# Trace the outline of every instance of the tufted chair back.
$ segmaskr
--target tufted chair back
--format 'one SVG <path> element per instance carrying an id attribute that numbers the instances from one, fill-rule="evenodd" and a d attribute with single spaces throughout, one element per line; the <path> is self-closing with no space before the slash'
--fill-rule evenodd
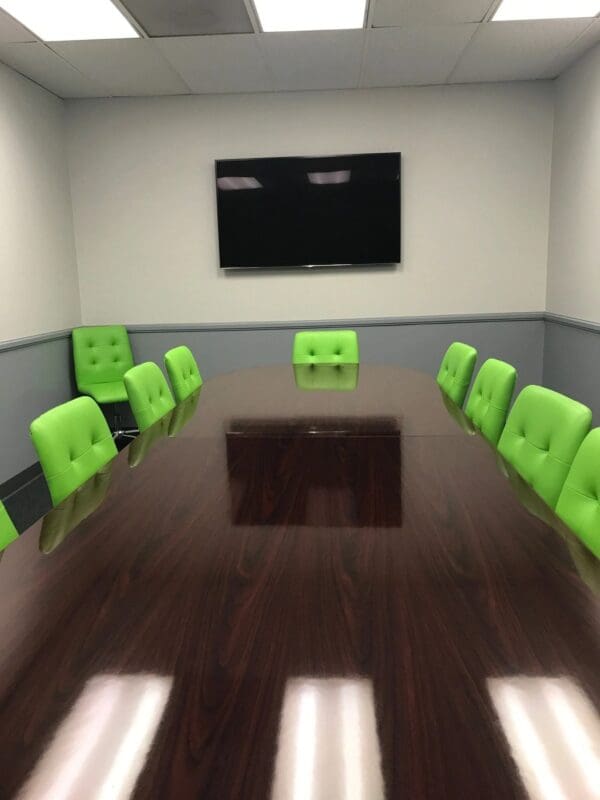
<path id="1" fill-rule="evenodd" d="M 556 513 L 599 559 L 600 557 L 600 428 L 595 428 L 586 437 L 576 455 L 568 474 L 556 507 Z"/>
<path id="2" fill-rule="evenodd" d="M 166 380 L 158 365 L 152 362 L 146 362 L 132 368 L 125 374 L 124 379 L 130 405 L 138 426 L 140 433 L 146 430 L 162 417 L 173 409 L 175 405 L 172 395 Z"/>
<path id="3" fill-rule="evenodd" d="M 492 445 L 497 445 L 505 424 L 513 394 L 517 376 L 516 369 L 506 362 L 495 359 L 488 359 L 482 366 L 477 375 L 470 395 L 465 412 L 473 424 Z"/>
<path id="4" fill-rule="evenodd" d="M 456 405 L 462 408 L 471 380 L 477 357 L 477 350 L 469 345 L 459 342 L 454 342 L 447 350 L 442 361 L 437 377 L 437 383 Z"/>
<path id="5" fill-rule="evenodd" d="M 30 431 L 48 486 L 53 503 L 57 505 L 89 479 L 117 455 L 117 450 L 104 415 L 93 399 L 89 397 L 80 397 L 47 411 L 31 423 Z"/>
<path id="6" fill-rule="evenodd" d="M 574 458 L 591 425 L 592 413 L 589 408 L 574 400 L 544 387 L 532 385 L 527 387 L 518 395 L 498 444 L 499 452 L 546 503 L 554 510 Z"/>
<path id="7" fill-rule="evenodd" d="M 299 332 L 295 335 L 292 358 L 293 364 L 358 364 L 360 360 L 358 338 L 356 332 L 352 330 L 326 330 L 324 331 L 307 331 Z"/>
<path id="8" fill-rule="evenodd" d="M 12 521 L 2 501 L 0 501 L 0 552 L 13 541 L 18 538 L 18 534 Z"/>
<path id="9" fill-rule="evenodd" d="M 73 347 L 76 381 L 80 391 L 87 394 L 87 389 L 95 384 L 122 381 L 124 375 L 134 364 L 128 333 L 125 327 L 121 325 L 108 326 L 84 327 L 73 329 Z"/>
<path id="10" fill-rule="evenodd" d="M 203 381 L 195 359 L 190 349 L 185 346 L 179 346 L 168 351 L 165 355 L 165 364 L 173 390 L 176 402 L 180 403 L 185 400 L 198 389 L 202 386 Z"/>

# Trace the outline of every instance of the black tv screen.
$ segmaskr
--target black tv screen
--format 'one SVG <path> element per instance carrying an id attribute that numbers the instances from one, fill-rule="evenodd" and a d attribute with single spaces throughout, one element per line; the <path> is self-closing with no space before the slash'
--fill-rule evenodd
<path id="1" fill-rule="evenodd" d="M 220 259 L 221 268 L 281 268 L 350 265 L 377 265 L 399 263 L 400 256 L 400 153 L 386 153 L 317 157 L 291 157 L 216 161 L 216 174 Z"/>

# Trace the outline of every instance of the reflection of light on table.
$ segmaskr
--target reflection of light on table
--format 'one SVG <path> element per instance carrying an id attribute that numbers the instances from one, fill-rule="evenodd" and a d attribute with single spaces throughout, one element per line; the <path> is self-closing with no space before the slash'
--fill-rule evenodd
<path id="1" fill-rule="evenodd" d="M 20 800 L 125 800 L 132 794 L 160 722 L 171 690 L 172 679 L 153 675 L 105 676 L 94 677 L 86 685 L 70 713 L 60 726 L 49 746 L 18 796 Z"/>
<path id="2" fill-rule="evenodd" d="M 384 790 L 371 681 L 363 679 L 306 679 L 290 680 L 286 688 L 281 718 L 272 800 L 384 800 Z"/>
<path id="3" fill-rule="evenodd" d="M 600 717 L 586 694 L 570 678 L 532 678 L 519 676 L 512 678 L 488 679 L 488 687 L 524 784 L 532 800 L 600 800 Z"/>

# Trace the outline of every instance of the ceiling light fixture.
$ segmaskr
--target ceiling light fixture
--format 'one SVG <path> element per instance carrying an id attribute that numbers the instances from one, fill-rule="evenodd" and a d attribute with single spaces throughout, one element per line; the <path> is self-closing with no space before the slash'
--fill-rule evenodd
<path id="1" fill-rule="evenodd" d="M 259 17 L 262 28 L 264 32 L 285 31 L 301 31 L 355 29 L 363 28 L 365 23 L 366 9 L 366 0 L 254 0 L 254 4 Z"/>
<path id="2" fill-rule="evenodd" d="M 503 0 L 492 19 L 493 21 L 538 20 L 573 18 L 594 18 L 600 11 L 600 0 Z"/>
<path id="3" fill-rule="evenodd" d="M 110 0 L 34 0 L 0 0 L 0 7 L 44 41 L 58 41 L 108 39 L 135 38 L 139 35 L 130 22 Z"/>

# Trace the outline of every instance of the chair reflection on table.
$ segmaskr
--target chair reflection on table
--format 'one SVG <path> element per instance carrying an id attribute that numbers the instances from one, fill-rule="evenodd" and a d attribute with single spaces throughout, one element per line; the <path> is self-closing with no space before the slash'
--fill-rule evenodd
<path id="1" fill-rule="evenodd" d="M 102 469 L 44 517 L 39 539 L 39 548 L 42 553 L 49 554 L 59 546 L 75 528 L 96 511 L 105 500 L 111 480 L 112 461 Z"/>
<path id="2" fill-rule="evenodd" d="M 153 425 L 138 436 L 129 447 L 128 456 L 128 462 L 131 469 L 135 468 L 141 465 L 155 445 L 164 438 L 176 438 L 193 417 L 196 411 L 201 391 L 200 389 L 180 404 L 176 405 L 174 409 L 160 419 Z"/>
<path id="3" fill-rule="evenodd" d="M 449 414 L 464 433 L 474 436 L 477 432 L 471 421 L 460 407 L 453 402 L 444 391 L 440 389 L 441 398 Z"/>
<path id="4" fill-rule="evenodd" d="M 402 527 L 401 480 L 401 434 L 398 419 L 367 417 L 341 418 L 308 418 L 304 419 L 231 420 L 226 431 L 227 460 L 233 525 L 296 525 L 310 527 L 368 527 L 379 528 Z"/>
<path id="5" fill-rule="evenodd" d="M 306 391 L 329 391 L 348 392 L 356 390 L 358 384 L 359 364 L 293 364 L 295 380 L 297 388 Z"/>

